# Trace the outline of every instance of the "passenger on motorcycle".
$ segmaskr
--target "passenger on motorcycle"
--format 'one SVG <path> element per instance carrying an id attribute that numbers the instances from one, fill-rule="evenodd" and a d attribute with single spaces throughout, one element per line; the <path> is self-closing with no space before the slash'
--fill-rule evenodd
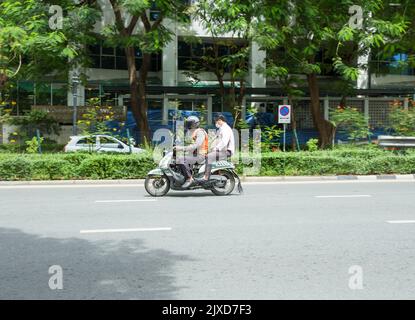
<path id="1" fill-rule="evenodd" d="M 226 119 L 223 114 L 218 114 L 215 119 L 215 124 L 217 129 L 216 139 L 215 137 L 216 144 L 210 152 L 206 156 L 206 165 L 204 178 L 198 179 L 197 182 L 202 184 L 207 182 L 209 180 L 212 168 L 212 163 L 221 160 L 225 160 L 229 157 L 233 156 L 235 149 L 235 143 L 233 131 L 231 127 L 227 124 Z"/>
<path id="2" fill-rule="evenodd" d="M 189 116 L 185 121 L 185 126 L 191 135 L 192 144 L 185 146 L 175 146 L 176 151 L 182 151 L 185 153 L 183 155 L 176 158 L 176 163 L 181 166 L 183 172 L 187 180 L 182 186 L 182 188 L 189 188 L 194 182 L 194 181 L 190 167 L 196 163 L 202 163 L 205 159 L 208 152 L 208 135 L 206 131 L 202 128 L 200 128 L 200 121 L 198 117 L 194 116 Z"/>

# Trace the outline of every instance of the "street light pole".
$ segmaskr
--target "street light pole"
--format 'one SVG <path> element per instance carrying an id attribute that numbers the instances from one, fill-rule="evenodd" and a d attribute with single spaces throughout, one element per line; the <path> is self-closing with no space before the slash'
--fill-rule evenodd
<path id="1" fill-rule="evenodd" d="M 75 75 L 72 76 L 72 82 L 73 106 L 73 135 L 76 136 L 78 132 L 77 126 L 78 108 L 78 99 L 77 101 L 78 94 L 77 96 L 78 89 L 78 85 L 80 81 L 79 76 L 75 74 Z"/>

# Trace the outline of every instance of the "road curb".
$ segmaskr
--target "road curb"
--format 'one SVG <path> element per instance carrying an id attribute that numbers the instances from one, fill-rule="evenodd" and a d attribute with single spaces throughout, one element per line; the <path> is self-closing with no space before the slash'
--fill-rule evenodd
<path id="1" fill-rule="evenodd" d="M 415 174 L 410 174 L 408 175 L 369 175 L 365 176 L 361 175 L 349 175 L 327 176 L 290 176 L 258 177 L 260 176 L 252 177 L 241 177 L 241 182 L 310 182 L 317 181 L 315 182 L 324 181 L 382 181 L 386 180 L 407 181 L 415 181 Z M 125 180 L 63 180 L 41 181 L 0 181 L 0 186 L 38 185 L 127 185 L 144 184 L 144 179 L 127 179 Z"/>

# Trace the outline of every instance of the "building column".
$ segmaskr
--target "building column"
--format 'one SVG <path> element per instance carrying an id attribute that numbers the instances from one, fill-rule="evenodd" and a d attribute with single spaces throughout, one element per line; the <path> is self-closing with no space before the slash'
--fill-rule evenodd
<path id="1" fill-rule="evenodd" d="M 251 42 L 250 62 L 249 72 L 248 74 L 249 78 L 247 82 L 251 85 L 252 88 L 266 88 L 266 77 L 263 75 L 256 72 L 257 66 L 261 66 L 265 69 L 265 64 L 266 52 L 259 49 L 259 45 L 255 42 Z M 250 97 L 261 97 L 265 95 L 256 95 L 254 94 Z M 259 103 L 255 102 L 250 104 L 252 105 L 259 106 Z M 246 102 L 245 105 L 245 109 L 242 113 L 246 115 Z M 245 119 L 245 116 L 242 117 Z"/>
<path id="2" fill-rule="evenodd" d="M 170 87 L 176 87 L 178 84 L 178 65 L 177 63 L 178 45 L 177 28 L 176 23 L 170 20 L 166 20 L 167 25 L 170 29 L 175 31 L 175 35 L 173 36 L 171 41 L 163 48 L 162 53 L 162 82 L 163 86 Z M 164 95 L 163 104 L 163 117 L 162 121 L 163 125 L 168 125 L 168 119 L 169 99 Z"/>
<path id="3" fill-rule="evenodd" d="M 261 66 L 264 68 L 266 67 L 265 62 L 266 55 L 266 51 L 262 50 L 260 50 L 259 46 L 256 42 L 252 42 L 251 47 L 250 58 L 249 79 L 249 83 L 250 83 L 252 88 L 265 88 L 266 86 L 266 77 L 262 74 L 260 74 L 256 72 L 257 66 Z"/>
<path id="4" fill-rule="evenodd" d="M 364 102 L 364 116 L 367 122 L 368 120 L 369 122 L 369 111 L 370 101 L 368 97 L 365 97 Z"/>
<path id="5" fill-rule="evenodd" d="M 163 100 L 163 104 L 162 119 L 162 123 L 163 125 L 167 125 L 168 123 L 168 116 L 169 100 L 167 96 L 165 95 L 164 94 Z"/>
<path id="6" fill-rule="evenodd" d="M 325 97 L 324 98 L 324 118 L 327 122 L 329 119 L 329 97 L 327 96 Z"/>
<path id="7" fill-rule="evenodd" d="M 167 86 L 174 87 L 178 85 L 178 65 L 177 61 L 178 47 L 178 41 L 177 34 L 173 36 L 171 41 L 163 48 L 162 53 L 162 82 L 163 86 Z M 168 23 L 173 23 L 172 21 Z M 176 28 L 171 28 L 174 29 Z"/>
<path id="8" fill-rule="evenodd" d="M 213 105 L 212 99 L 213 101 L 212 96 L 209 95 L 207 99 L 207 124 L 208 126 L 212 125 L 212 103 Z"/>
<path id="9" fill-rule="evenodd" d="M 359 56 L 358 59 L 358 65 L 363 65 L 361 66 L 363 67 L 359 68 L 359 72 L 357 82 L 357 89 L 369 89 L 370 85 L 369 80 L 370 80 L 369 73 L 370 72 L 369 67 L 369 62 L 370 50 L 368 50 L 367 54 Z"/>

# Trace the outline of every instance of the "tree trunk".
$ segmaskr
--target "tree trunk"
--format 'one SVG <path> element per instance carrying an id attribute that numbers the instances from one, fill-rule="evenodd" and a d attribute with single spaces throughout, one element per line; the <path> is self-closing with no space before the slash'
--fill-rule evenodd
<path id="1" fill-rule="evenodd" d="M 144 78 L 142 75 L 142 70 L 144 66 L 144 62 L 145 58 L 143 56 L 143 64 L 140 70 L 140 77 L 137 76 L 137 73 L 135 57 L 136 53 L 135 48 L 131 47 L 125 48 L 126 54 L 128 67 L 129 77 L 129 81 L 131 96 L 131 110 L 137 125 L 140 131 L 140 137 L 141 143 L 143 143 L 150 140 L 149 128 L 146 113 L 147 113 L 146 94 L 145 86 L 147 74 L 145 73 Z"/>
<path id="2" fill-rule="evenodd" d="M 333 125 L 329 122 L 325 120 L 320 108 L 320 97 L 318 83 L 316 74 L 308 74 L 307 77 L 310 94 L 311 102 L 311 107 L 313 122 L 318 132 L 319 136 L 319 146 L 322 148 L 326 148 L 332 144 L 333 134 Z"/>
<path id="3" fill-rule="evenodd" d="M 293 100 L 291 96 L 288 96 L 288 101 L 290 106 L 291 104 L 291 125 L 293 133 L 295 132 L 296 132 L 297 135 L 297 123 L 295 117 L 295 112 Z M 295 135 L 293 134 L 292 137 L 292 151 L 296 151 L 297 149 L 297 141 Z"/>
<path id="4" fill-rule="evenodd" d="M 151 54 L 147 53 L 143 53 L 143 62 L 139 72 L 139 113 L 140 115 L 139 124 L 141 135 L 141 139 L 142 143 L 151 141 L 150 132 L 147 115 L 148 106 L 146 96 L 146 87 L 148 72 L 150 67 L 151 61 Z"/>
<path id="5" fill-rule="evenodd" d="M 4 86 L 5 86 L 8 79 L 7 75 L 5 73 L 1 73 L 0 71 L 0 92 L 1 92 Z"/>

